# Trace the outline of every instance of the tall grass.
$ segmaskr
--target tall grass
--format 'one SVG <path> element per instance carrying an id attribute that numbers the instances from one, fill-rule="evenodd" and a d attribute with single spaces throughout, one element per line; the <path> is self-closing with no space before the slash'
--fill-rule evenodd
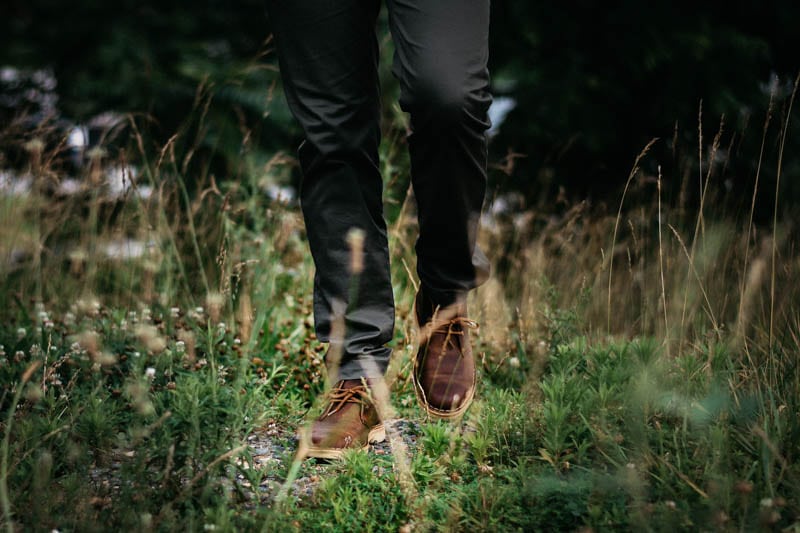
<path id="1" fill-rule="evenodd" d="M 60 192 L 65 177 L 42 133 L 18 133 L 19 143 L 28 146 L 28 167 L 18 173 L 31 176 L 34 184 L 26 195 L 0 195 L 0 266 L 4 306 L 0 326 L 0 411 L 3 416 L 1 500 L 5 529 L 214 529 L 319 530 L 506 529 L 543 530 L 604 529 L 791 528 L 800 523 L 800 471 L 795 464 L 800 440 L 800 371 L 796 363 L 800 342 L 797 228 L 776 197 L 772 224 L 758 225 L 751 210 L 734 216 L 714 208 L 726 166 L 718 154 L 726 134 L 722 126 L 708 145 L 700 128 L 694 172 L 665 177 L 648 144 L 635 160 L 617 208 L 609 211 L 579 203 L 559 212 L 488 209 L 480 242 L 494 260 L 495 276 L 472 295 L 471 310 L 481 327 L 476 346 L 481 382 L 478 399 L 462 425 L 427 422 L 415 406 L 410 373 L 417 332 L 413 317 L 415 216 L 398 126 L 382 147 L 398 322 L 381 416 L 415 421 L 408 431 L 391 433 L 393 454 L 347 454 L 343 460 L 322 466 L 296 453 L 295 430 L 324 387 L 326 373 L 311 317 L 312 268 L 298 208 L 293 203 L 269 199 L 264 188 L 284 182 L 294 162 L 282 153 L 260 167 L 244 156 L 243 182 L 212 175 L 186 176 L 193 150 L 177 153 L 181 134 L 162 147 L 150 147 L 131 117 L 129 145 L 92 152 L 76 195 Z M 767 168 L 780 180 L 794 93 L 786 97 L 780 129 L 772 127 L 776 101 L 765 118 L 754 179 L 756 196 Z M 698 188 L 699 204 L 691 217 L 682 199 L 672 203 L 661 194 L 667 179 Z M 113 168 L 131 186 L 113 196 L 103 181 Z M 272 452 L 268 461 L 247 440 L 267 431 Z M 775 143 L 781 148 L 773 159 L 763 147 Z"/>

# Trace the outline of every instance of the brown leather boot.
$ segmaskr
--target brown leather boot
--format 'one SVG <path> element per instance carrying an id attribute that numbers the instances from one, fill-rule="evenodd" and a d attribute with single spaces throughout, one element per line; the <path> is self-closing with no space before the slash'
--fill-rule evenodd
<path id="1" fill-rule="evenodd" d="M 470 405 L 474 397 L 476 377 L 475 363 L 469 338 L 469 329 L 477 329 L 477 324 L 466 317 L 466 304 L 461 302 L 445 308 L 438 308 L 419 291 L 415 303 L 416 315 L 420 329 L 421 341 L 414 363 L 413 379 L 418 400 L 424 409 L 432 416 L 439 418 L 454 418 L 462 415 Z"/>
<path id="2" fill-rule="evenodd" d="M 385 429 L 361 379 L 340 380 L 329 392 L 328 404 L 322 414 L 311 426 L 307 456 L 330 459 L 340 458 L 347 449 L 366 449 L 369 443 L 380 442 L 385 439 Z"/>

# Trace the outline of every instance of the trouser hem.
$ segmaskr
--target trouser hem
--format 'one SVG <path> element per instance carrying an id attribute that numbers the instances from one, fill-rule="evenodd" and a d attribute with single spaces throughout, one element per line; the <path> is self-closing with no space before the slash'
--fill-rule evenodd
<path id="1" fill-rule="evenodd" d="M 328 365 L 328 370 L 331 381 L 366 378 L 371 379 L 383 377 L 388 367 L 389 360 L 392 352 L 391 348 L 384 347 L 368 354 L 360 354 L 353 356 L 344 356 L 343 361 L 338 370 L 332 369 Z"/>

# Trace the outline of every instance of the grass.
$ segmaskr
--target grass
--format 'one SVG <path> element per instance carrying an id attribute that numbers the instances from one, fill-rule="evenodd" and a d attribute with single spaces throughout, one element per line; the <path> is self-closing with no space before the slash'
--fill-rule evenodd
<path id="1" fill-rule="evenodd" d="M 178 158 L 167 146 L 141 161 L 139 179 L 122 198 L 110 199 L 100 186 L 103 170 L 120 161 L 98 152 L 78 195 L 62 197 L 52 191 L 61 178 L 46 146 L 21 138 L 28 148 L 35 185 L 28 195 L 0 195 L 0 245 L 3 303 L 0 322 L 1 502 L 5 530 L 109 530 L 366 530 L 795 530 L 800 528 L 800 418 L 800 321 L 796 227 L 776 217 L 770 227 L 759 227 L 750 216 L 715 215 L 710 208 L 719 139 L 700 147 L 703 208 L 688 217 L 685 206 L 664 203 L 661 177 L 642 171 L 638 157 L 616 217 L 577 203 L 556 217 L 531 210 L 487 215 L 481 240 L 495 263 L 495 276 L 471 297 L 472 313 L 482 326 L 476 341 L 480 378 L 477 400 L 461 424 L 427 421 L 415 402 L 410 374 L 416 334 L 412 318 L 414 209 L 398 179 L 386 190 L 398 318 L 388 379 L 393 410 L 407 424 L 400 433 L 405 445 L 347 454 L 340 462 L 295 461 L 294 432 L 325 387 L 323 348 L 313 334 L 311 310 L 312 268 L 297 207 L 264 199 L 261 185 L 286 175 L 288 162 L 279 156 L 241 183 L 207 177 L 187 188 Z M 403 173 L 396 139 L 384 147 L 384 170 L 393 177 Z M 788 113 L 779 132 L 764 128 L 764 139 L 785 139 Z M 780 171 L 783 154 L 774 162 L 760 155 L 758 165 Z M 133 137 L 143 154 L 146 142 Z"/>

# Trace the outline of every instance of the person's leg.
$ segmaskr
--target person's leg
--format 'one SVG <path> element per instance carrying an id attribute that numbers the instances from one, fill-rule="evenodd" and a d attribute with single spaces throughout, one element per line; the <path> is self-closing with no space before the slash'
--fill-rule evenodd
<path id="1" fill-rule="evenodd" d="M 476 325 L 466 318 L 466 293 L 487 279 L 489 270 L 488 261 L 475 244 L 477 231 L 486 185 L 488 110 L 491 101 L 487 66 L 488 54 L 489 0 L 387 0 L 392 34 L 396 49 L 394 71 L 401 85 L 400 107 L 410 114 L 411 134 L 409 138 L 412 182 L 417 202 L 420 232 L 416 247 L 421 288 L 415 302 L 417 319 L 421 329 L 420 345 L 414 361 L 413 379 L 420 403 L 430 415 L 443 418 L 460 417 L 469 406 L 475 391 L 475 364 L 468 333 Z"/>
<path id="2" fill-rule="evenodd" d="M 401 85 L 400 107 L 410 114 L 411 134 L 409 138 L 412 181 L 418 208 L 420 232 L 417 244 L 417 268 L 425 295 L 437 305 L 448 306 L 465 297 L 467 291 L 482 283 L 488 275 L 488 261 L 474 243 L 486 186 L 488 110 L 490 103 L 488 61 L 489 0 L 387 0 L 391 30 L 396 50 L 394 72 Z"/>
<path id="3" fill-rule="evenodd" d="M 328 353 L 342 352 L 337 379 L 354 379 L 383 375 L 391 352 L 385 345 L 393 337 L 394 307 L 390 276 L 387 237 L 382 208 L 382 185 L 378 162 L 380 93 L 377 70 L 378 48 L 375 29 L 380 0 L 271 0 L 268 9 L 275 37 L 285 94 L 292 112 L 304 130 L 305 140 L 298 151 L 302 171 L 301 202 L 309 243 L 316 268 L 314 298 L 315 325 L 318 339 L 330 343 L 334 322 L 344 315 L 345 330 L 343 346 L 332 346 Z M 354 228 L 364 231 L 363 269 L 355 287 L 351 286 L 351 253 L 347 241 L 348 232 Z"/>

